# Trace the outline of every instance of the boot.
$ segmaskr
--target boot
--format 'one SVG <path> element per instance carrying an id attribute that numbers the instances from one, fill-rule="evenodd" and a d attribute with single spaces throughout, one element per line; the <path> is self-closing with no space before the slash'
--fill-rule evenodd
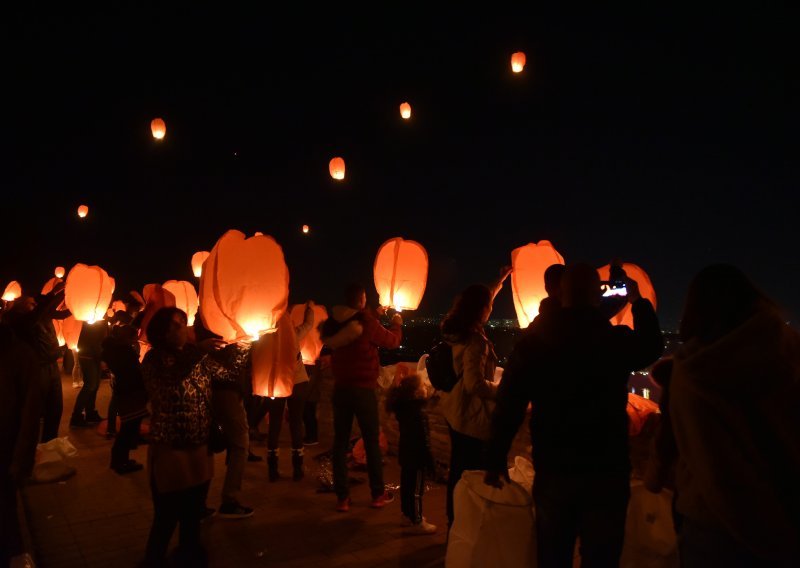
<path id="1" fill-rule="evenodd" d="M 272 450 L 271 448 L 267 453 L 268 477 L 270 482 L 274 482 L 279 480 L 280 476 L 278 468 L 278 461 L 279 451 L 276 449 Z"/>
<path id="2" fill-rule="evenodd" d="M 292 458 L 293 474 L 292 478 L 294 482 L 303 479 L 304 475 L 303 461 L 304 451 L 302 447 L 298 449 L 292 449 Z"/>

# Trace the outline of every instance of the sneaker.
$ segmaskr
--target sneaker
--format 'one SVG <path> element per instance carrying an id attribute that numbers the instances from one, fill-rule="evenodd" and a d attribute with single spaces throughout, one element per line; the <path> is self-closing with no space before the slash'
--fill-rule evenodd
<path id="1" fill-rule="evenodd" d="M 318 439 L 307 439 L 303 441 L 304 446 L 314 446 L 319 444 L 319 443 Z"/>
<path id="2" fill-rule="evenodd" d="M 205 507 L 204 511 L 201 515 L 200 522 L 206 521 L 216 515 L 216 510 L 212 508 L 206 507 Z"/>
<path id="3" fill-rule="evenodd" d="M 221 505 L 218 511 L 218 517 L 225 519 L 244 519 L 253 516 L 254 512 L 252 508 L 243 506 L 237 503 L 226 503 Z"/>
<path id="4" fill-rule="evenodd" d="M 351 500 L 348 496 L 342 499 L 338 499 L 336 509 L 337 512 L 348 512 L 351 504 Z"/>
<path id="5" fill-rule="evenodd" d="M 98 424 L 104 420 L 99 414 L 96 410 L 88 413 L 87 412 L 86 419 L 87 424 Z"/>
<path id="6" fill-rule="evenodd" d="M 374 497 L 372 501 L 370 506 L 373 508 L 382 508 L 386 505 L 394 501 L 394 494 L 390 492 L 386 491 L 377 497 Z"/>
<path id="7" fill-rule="evenodd" d="M 135 472 L 140 471 L 144 468 L 143 464 L 139 463 L 134 460 L 129 460 L 129 461 L 116 465 L 112 465 L 110 468 L 118 474 L 123 475 Z"/>
<path id="8" fill-rule="evenodd" d="M 419 523 L 411 524 L 408 528 L 406 532 L 413 534 L 417 534 L 421 535 L 432 534 L 436 532 L 437 528 L 436 526 L 432 524 L 427 522 L 424 516 Z"/>
<path id="9" fill-rule="evenodd" d="M 82 415 L 74 416 L 70 419 L 69 424 L 71 428 L 88 428 L 90 425 Z"/>

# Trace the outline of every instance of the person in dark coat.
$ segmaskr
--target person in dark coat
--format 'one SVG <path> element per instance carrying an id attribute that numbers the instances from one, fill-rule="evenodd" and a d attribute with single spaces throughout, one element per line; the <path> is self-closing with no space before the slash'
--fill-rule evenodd
<path id="1" fill-rule="evenodd" d="M 101 378 L 102 344 L 108 335 L 108 324 L 104 319 L 93 323 L 84 322 L 78 341 L 78 352 L 84 384 L 77 396 L 70 421 L 70 427 L 77 428 L 86 427 L 100 423 L 103 419 L 96 410 L 96 400 Z"/>
<path id="2" fill-rule="evenodd" d="M 533 404 L 530 425 L 535 479 L 533 487 L 536 515 L 539 567 L 571 566 L 576 537 L 580 537 L 582 562 L 594 566 L 617 566 L 621 554 L 628 500 L 630 469 L 628 441 L 627 383 L 630 372 L 646 367 L 657 359 L 663 351 L 663 339 L 653 307 L 648 300 L 641 298 L 635 281 L 627 279 L 628 300 L 633 305 L 634 327 L 612 326 L 600 310 L 601 286 L 597 270 L 585 264 L 568 265 L 562 278 L 562 309 L 528 332 L 515 346 L 498 389 L 496 410 L 493 414 L 488 452 L 489 467 L 485 479 L 488 485 L 502 486 L 501 478 L 508 479 L 507 457 L 512 441 L 524 419 L 529 402 Z"/>

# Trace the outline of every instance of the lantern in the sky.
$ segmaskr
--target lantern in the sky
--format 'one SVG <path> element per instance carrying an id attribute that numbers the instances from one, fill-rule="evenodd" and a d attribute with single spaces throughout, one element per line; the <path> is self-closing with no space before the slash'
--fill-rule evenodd
<path id="1" fill-rule="evenodd" d="M 89 209 L 88 206 L 84 205 L 80 205 L 77 211 L 80 218 L 85 218 L 88 214 Z"/>
<path id="2" fill-rule="evenodd" d="M 526 328 L 538 314 L 541 301 L 548 295 L 545 289 L 544 274 L 547 268 L 554 264 L 564 264 L 564 260 L 549 241 L 543 240 L 536 243 L 530 243 L 513 251 L 511 255 L 512 267 L 511 280 L 514 304 L 520 328 Z"/>
<path id="3" fill-rule="evenodd" d="M 302 231 L 304 234 L 308 234 L 310 230 L 309 226 L 307 225 L 303 225 L 302 227 Z"/>
<path id="4" fill-rule="evenodd" d="M 385 242 L 379 249 L 374 262 L 374 282 L 379 295 L 379 303 L 383 306 L 390 306 L 399 311 L 417 309 L 426 288 L 428 268 L 428 256 L 426 251 L 419 243 L 396 237 Z"/>
<path id="5" fill-rule="evenodd" d="M 74 351 L 78 351 L 78 341 L 81 333 L 83 322 L 78 320 L 74 316 L 70 316 L 60 322 L 61 332 L 65 343 L 68 348 Z"/>
<path id="6" fill-rule="evenodd" d="M 622 266 L 627 276 L 638 283 L 641 297 L 650 300 L 655 310 L 657 304 L 656 293 L 649 277 L 642 268 L 634 264 L 627 263 L 623 263 Z M 610 320 L 613 325 L 626 325 L 631 328 L 633 328 L 632 304 L 628 303 Z M 610 277 L 610 265 L 606 265 L 598 269 L 598 271 L 601 281 L 608 281 Z"/>
<path id="7" fill-rule="evenodd" d="M 328 315 L 324 306 L 314 304 L 313 308 L 314 320 L 311 330 L 300 341 L 300 351 L 304 365 L 314 365 L 318 359 L 323 346 L 322 342 L 320 338 L 319 325 L 327 319 Z M 304 320 L 306 304 L 297 304 L 291 310 L 291 318 L 292 322 L 295 327 L 301 325 Z"/>
<path id="8" fill-rule="evenodd" d="M 203 264 L 208 257 L 210 253 L 207 251 L 199 251 L 194 254 L 191 259 L 191 263 L 192 269 L 194 276 L 199 278 L 201 276 Z"/>
<path id="9" fill-rule="evenodd" d="M 163 119 L 159 118 L 156 118 L 151 121 L 151 130 L 153 138 L 157 140 L 161 140 L 164 139 L 166 132 L 166 125 Z"/>
<path id="10" fill-rule="evenodd" d="M 400 105 L 400 114 L 403 119 L 410 119 L 411 115 L 411 105 L 407 102 L 405 102 Z"/>
<path id="11" fill-rule="evenodd" d="M 65 268 L 60 266 L 59 266 L 55 268 L 54 274 L 56 278 L 63 278 L 65 274 Z"/>
<path id="12" fill-rule="evenodd" d="M 288 298 L 289 274 L 281 247 L 272 237 L 264 235 L 247 238 L 240 231 L 230 230 L 218 240 L 205 263 L 200 282 L 200 310 L 205 327 L 228 341 L 257 339 L 262 335 L 276 331 L 278 321 L 287 308 Z"/>
<path id="13" fill-rule="evenodd" d="M 513 73 L 520 73 L 524 69 L 526 62 L 526 56 L 524 52 L 514 52 L 511 57 L 511 65 Z"/>
<path id="14" fill-rule="evenodd" d="M 277 329 L 272 333 L 265 335 L 256 342 L 251 352 L 252 378 L 252 386 L 253 394 L 260 396 L 273 398 L 290 396 L 293 390 L 295 366 L 297 362 L 298 343 L 291 317 L 284 311 L 276 324 Z"/>
<path id="15" fill-rule="evenodd" d="M 188 325 L 193 325 L 199 304 L 197 294 L 193 285 L 186 281 L 169 280 L 163 284 L 163 288 L 173 294 L 175 298 L 175 306 L 187 313 Z"/>
<path id="16" fill-rule="evenodd" d="M 22 293 L 21 285 L 16 281 L 11 281 L 6 287 L 2 296 L 2 300 L 9 301 L 13 301 L 20 297 Z"/>
<path id="17" fill-rule="evenodd" d="M 103 319 L 110 304 L 115 285 L 114 279 L 109 276 L 106 271 L 98 266 L 89 266 L 78 263 L 69 272 L 66 279 L 65 296 L 65 302 L 66 306 L 77 320 L 90 323 Z"/>
<path id="18" fill-rule="evenodd" d="M 345 175 L 345 163 L 342 157 L 335 157 L 330 161 L 329 166 L 329 170 L 330 174 L 333 179 L 340 180 L 344 179 Z"/>

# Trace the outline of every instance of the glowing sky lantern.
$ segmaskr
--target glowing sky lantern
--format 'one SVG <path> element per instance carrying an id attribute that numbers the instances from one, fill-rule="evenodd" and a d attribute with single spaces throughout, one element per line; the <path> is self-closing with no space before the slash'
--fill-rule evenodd
<path id="1" fill-rule="evenodd" d="M 151 130 L 153 138 L 157 140 L 163 140 L 165 136 L 166 132 L 166 125 L 163 119 L 159 118 L 156 118 L 151 121 Z"/>
<path id="2" fill-rule="evenodd" d="M 390 306 L 399 311 L 417 309 L 424 293 L 426 287 L 428 270 L 428 256 L 426 250 L 418 243 L 397 237 L 387 241 L 380 247 L 376 256 L 373 269 L 375 285 L 379 295 L 379 303 L 383 306 Z"/>
<path id="3" fill-rule="evenodd" d="M 205 263 L 200 282 L 200 309 L 203 322 L 206 328 L 219 335 L 226 341 L 256 339 L 262 335 L 276 331 L 278 321 L 287 308 L 288 298 L 289 274 L 281 247 L 272 237 L 265 235 L 248 238 L 240 231 L 232 230 L 227 232 L 218 240 Z"/>
<path id="4" fill-rule="evenodd" d="M 13 301 L 20 297 L 22 293 L 21 285 L 16 281 L 11 281 L 6 287 L 2 296 L 2 300 L 9 301 Z"/>
<path id="5" fill-rule="evenodd" d="M 89 266 L 78 263 L 70 270 L 66 278 L 65 301 L 66 306 L 77 320 L 84 321 L 90 323 L 103 319 L 111 301 L 115 285 L 114 279 L 109 276 L 100 266 Z"/>
<path id="6" fill-rule="evenodd" d="M 61 280 L 57 277 L 53 277 L 46 282 L 41 290 L 41 294 L 45 295 L 50 293 L 54 289 L 55 285 Z"/>
<path id="7" fill-rule="evenodd" d="M 56 320 L 52 320 L 55 331 L 59 347 L 63 347 L 66 343 L 63 333 L 63 320 Z"/>
<path id="8" fill-rule="evenodd" d="M 541 301 L 547 296 L 544 280 L 544 274 L 547 268 L 554 264 L 564 264 L 564 260 L 548 240 L 543 240 L 536 243 L 530 243 L 513 251 L 511 255 L 512 265 L 511 281 L 514 304 L 520 328 L 526 328 L 538 314 Z"/>
<path id="9" fill-rule="evenodd" d="M 88 206 L 84 205 L 80 205 L 77 211 L 80 218 L 85 218 L 88 214 L 89 210 Z"/>
<path id="10" fill-rule="evenodd" d="M 328 318 L 327 312 L 324 306 L 314 304 L 313 308 L 314 318 L 314 322 L 311 329 L 300 342 L 300 351 L 304 365 L 314 365 L 319 357 L 323 345 L 321 340 L 318 326 Z M 303 323 L 305 314 L 306 304 L 299 304 L 292 307 L 291 312 L 292 325 L 297 326 Z"/>
<path id="11" fill-rule="evenodd" d="M 294 372 L 299 348 L 291 317 L 285 311 L 276 323 L 276 332 L 261 337 L 254 346 L 251 354 L 252 370 L 252 382 L 253 394 L 265 397 L 287 397 L 291 395 L 294 382 Z"/>
<path id="12" fill-rule="evenodd" d="M 184 281 L 171 280 L 163 283 L 163 288 L 173 294 L 175 298 L 175 306 L 187 313 L 188 325 L 193 325 L 199 305 L 198 296 L 194 287 L 191 283 Z"/>
<path id="13" fill-rule="evenodd" d="M 511 57 L 511 65 L 513 73 L 520 73 L 524 69 L 526 62 L 526 56 L 524 52 L 514 52 Z"/>
<path id="14" fill-rule="evenodd" d="M 655 310 L 657 304 L 657 300 L 655 290 L 649 277 L 642 268 L 634 264 L 627 263 L 623 263 L 622 267 L 625 271 L 627 276 L 638 283 L 641 297 L 650 300 Z M 633 320 L 632 307 L 629 302 L 625 307 L 610 320 L 613 325 L 626 325 L 633 329 Z M 606 265 L 598 269 L 601 281 L 609 281 L 610 273 L 610 265 Z"/>
<path id="15" fill-rule="evenodd" d="M 78 350 L 78 342 L 82 328 L 83 322 L 78 320 L 74 316 L 70 316 L 61 321 L 61 332 L 66 345 L 70 349 L 77 352 Z"/>
<path id="16" fill-rule="evenodd" d="M 335 157 L 330 161 L 329 166 L 329 171 L 332 178 L 338 180 L 343 180 L 345 176 L 345 163 L 342 157 Z"/>
<path id="17" fill-rule="evenodd" d="M 65 274 L 65 268 L 60 266 L 59 266 L 55 268 L 54 274 L 56 278 L 63 278 Z"/>
<path id="18" fill-rule="evenodd" d="M 400 114 L 402 118 L 406 120 L 411 118 L 411 105 L 407 102 L 405 102 L 400 105 Z"/>
<path id="19" fill-rule="evenodd" d="M 310 230 L 310 227 L 307 225 L 303 225 L 302 227 L 302 231 L 304 234 L 308 234 Z"/>
<path id="20" fill-rule="evenodd" d="M 191 265 L 194 276 L 199 278 L 201 276 L 203 264 L 208 257 L 210 253 L 207 251 L 199 251 L 194 254 L 191 259 Z"/>

